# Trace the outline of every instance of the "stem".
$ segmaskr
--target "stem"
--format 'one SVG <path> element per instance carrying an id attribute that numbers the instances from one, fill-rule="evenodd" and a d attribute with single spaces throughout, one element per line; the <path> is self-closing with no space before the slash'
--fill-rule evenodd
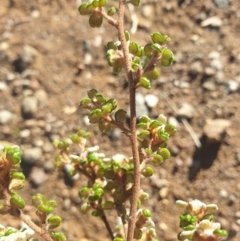
<path id="1" fill-rule="evenodd" d="M 124 34 L 124 15 L 126 0 L 119 0 L 119 7 L 118 26 L 118 30 L 119 38 L 121 42 L 122 50 L 124 55 L 126 71 L 127 71 L 127 76 L 129 84 L 130 104 L 130 123 L 131 133 L 130 137 L 134 164 L 134 182 L 132 190 L 131 202 L 129 222 L 128 221 L 127 241 L 132 241 L 134 236 L 135 223 L 136 221 L 137 203 L 140 187 L 140 167 L 138 149 L 137 137 L 136 128 L 136 111 L 135 90 L 136 92 L 134 79 L 132 73 L 131 67 L 131 63 L 129 57 L 129 53 L 126 40 Z"/>
<path id="2" fill-rule="evenodd" d="M 114 238 L 114 235 L 108 221 L 105 214 L 102 216 L 101 217 L 101 218 L 103 222 L 104 223 L 107 230 L 110 236 L 111 240 L 115 239 Z"/>

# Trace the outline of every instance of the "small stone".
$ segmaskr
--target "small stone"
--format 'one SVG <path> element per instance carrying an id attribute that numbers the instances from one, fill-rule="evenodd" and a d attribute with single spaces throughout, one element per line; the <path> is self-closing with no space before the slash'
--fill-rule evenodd
<path id="1" fill-rule="evenodd" d="M 220 60 L 221 59 L 213 59 L 210 64 L 212 68 L 218 71 L 221 71 L 223 67 L 222 68 L 222 64 Z"/>
<path id="2" fill-rule="evenodd" d="M 208 54 L 208 58 L 211 59 L 219 59 L 220 57 L 220 53 L 217 51 L 212 51 Z"/>
<path id="3" fill-rule="evenodd" d="M 209 91 L 212 91 L 216 89 L 216 88 L 215 84 L 211 81 L 207 81 L 203 83 L 203 88 Z"/>
<path id="4" fill-rule="evenodd" d="M 224 8 L 228 6 L 229 4 L 229 0 L 214 0 L 215 5 L 220 8 Z"/>
<path id="5" fill-rule="evenodd" d="M 46 161 L 44 164 L 44 169 L 46 172 L 50 172 L 54 171 L 55 167 L 55 166 L 53 162 L 49 160 L 50 161 Z"/>
<path id="6" fill-rule="evenodd" d="M 25 129 L 21 131 L 20 130 L 19 137 L 24 138 L 25 138 L 29 137 L 31 133 L 29 129 Z"/>
<path id="7" fill-rule="evenodd" d="M 202 21 L 201 24 L 202 27 L 206 27 L 208 26 L 215 27 L 217 28 L 222 26 L 222 22 L 221 18 L 217 16 L 212 16 L 214 17 L 210 17 Z"/>
<path id="8" fill-rule="evenodd" d="M 87 65 L 91 64 L 91 63 L 93 59 L 92 55 L 90 53 L 86 53 L 84 57 L 84 64 Z"/>
<path id="9" fill-rule="evenodd" d="M 42 168 L 34 167 L 31 172 L 30 175 L 30 179 L 33 185 L 37 187 L 41 186 L 42 184 L 48 180 L 48 176 L 44 171 Z"/>
<path id="10" fill-rule="evenodd" d="M 65 198 L 63 202 L 63 210 L 65 210 L 66 211 L 67 209 L 68 211 L 71 206 L 71 199 L 69 198 Z"/>
<path id="11" fill-rule="evenodd" d="M 228 127 L 230 127 L 231 123 L 229 120 L 221 119 L 214 119 L 216 120 L 209 119 L 208 121 L 207 119 L 205 126 L 204 125 L 203 131 L 205 135 L 211 143 L 212 142 L 219 142 L 223 139 L 224 135 L 225 134 Z"/>
<path id="12" fill-rule="evenodd" d="M 0 110 L 0 124 L 6 124 L 12 121 L 13 118 L 13 114 L 9 111 L 5 110 Z"/>
<path id="13" fill-rule="evenodd" d="M 177 116 L 180 118 L 192 119 L 193 118 L 195 113 L 194 108 L 193 106 L 185 102 L 186 103 L 182 103 L 182 105 L 180 109 L 178 111 Z"/>
<path id="14" fill-rule="evenodd" d="M 236 92 L 239 88 L 239 82 L 238 82 L 234 80 L 229 80 L 231 81 L 228 81 L 226 85 L 227 93 L 229 94 L 233 92 Z"/>
<path id="15" fill-rule="evenodd" d="M 8 88 L 7 84 L 4 82 L 0 81 L 0 91 L 6 91 Z"/>
<path id="16" fill-rule="evenodd" d="M 29 118 L 33 117 L 36 112 L 37 112 L 38 106 L 38 101 L 36 97 L 34 96 L 27 96 L 23 98 L 21 107 L 22 111 L 22 116 L 25 118 Z"/>
<path id="17" fill-rule="evenodd" d="M 23 151 L 22 161 L 26 164 L 33 165 L 38 161 L 41 159 L 42 155 L 42 149 L 39 147 L 32 147 L 34 148 L 30 148 Z"/>
<path id="18" fill-rule="evenodd" d="M 115 141 L 119 140 L 120 139 L 121 133 L 120 129 L 116 128 L 112 129 L 109 136 L 110 140 Z"/>
<path id="19" fill-rule="evenodd" d="M 154 108 L 157 104 L 159 100 L 158 97 L 152 94 L 149 94 L 145 96 L 145 100 L 146 104 L 149 108 Z"/>
<path id="20" fill-rule="evenodd" d="M 191 75 L 197 75 L 203 72 L 203 68 L 201 62 L 199 61 L 197 61 L 195 62 L 190 65 L 190 69 L 189 72 Z"/>
<path id="21" fill-rule="evenodd" d="M 46 105 L 48 100 L 48 96 L 46 91 L 42 89 L 40 89 L 35 92 L 35 96 L 37 99 L 40 106 L 42 107 Z"/>
<path id="22" fill-rule="evenodd" d="M 219 193 L 220 197 L 224 199 L 228 197 L 228 193 L 225 189 L 221 189 Z"/>
<path id="23" fill-rule="evenodd" d="M 159 194 L 160 198 L 163 199 L 167 197 L 169 189 L 167 188 L 169 187 L 164 187 L 160 189 Z"/>
<path id="24" fill-rule="evenodd" d="M 89 118 L 86 114 L 85 116 L 83 116 L 82 120 L 84 125 L 89 126 L 90 125 Z"/>

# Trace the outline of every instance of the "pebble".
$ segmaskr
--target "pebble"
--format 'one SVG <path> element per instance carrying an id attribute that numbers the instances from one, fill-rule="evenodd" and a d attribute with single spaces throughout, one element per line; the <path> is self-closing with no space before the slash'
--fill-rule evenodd
<path id="1" fill-rule="evenodd" d="M 204 125 L 203 131 L 205 135 L 211 143 L 212 142 L 220 142 L 223 138 L 224 134 L 225 134 L 228 127 L 230 127 L 231 123 L 229 120 L 222 119 L 218 119 L 212 120 L 213 119 L 208 119 L 206 122 L 205 127 Z"/>
<path id="2" fill-rule="evenodd" d="M 222 64 L 220 60 L 221 59 L 213 59 L 210 64 L 212 68 L 218 71 L 221 71 L 223 68 Z"/>
<path id="3" fill-rule="evenodd" d="M 55 166 L 53 162 L 49 160 L 45 162 L 43 168 L 44 166 L 44 170 L 47 172 L 51 172 L 55 170 Z"/>
<path id="4" fill-rule="evenodd" d="M 195 61 L 197 62 L 193 62 L 190 66 L 189 73 L 192 75 L 197 75 L 203 72 L 203 68 L 201 62 L 199 61 Z"/>
<path id="5" fill-rule="evenodd" d="M 228 6 L 229 4 L 229 0 L 214 0 L 215 5 L 220 8 L 224 8 Z"/>
<path id="6" fill-rule="evenodd" d="M 12 121 L 13 118 L 13 114 L 9 111 L 5 110 L 0 110 L 0 124 L 6 124 Z"/>
<path id="7" fill-rule="evenodd" d="M 65 209 L 65 211 L 68 210 L 71 206 L 71 199 L 69 198 L 65 198 L 62 205 L 64 211 Z"/>
<path id="8" fill-rule="evenodd" d="M 25 138 L 29 137 L 31 133 L 29 129 L 23 129 L 25 130 L 21 130 L 19 133 L 19 137 L 21 138 Z"/>
<path id="9" fill-rule="evenodd" d="M 228 193 L 225 189 L 221 189 L 219 193 L 220 197 L 223 198 L 227 198 L 228 197 Z"/>
<path id="10" fill-rule="evenodd" d="M 180 108 L 177 113 L 177 116 L 180 118 L 192 119 L 193 118 L 195 113 L 194 108 L 193 106 L 188 103 L 184 102 Z"/>
<path id="11" fill-rule="evenodd" d="M 216 89 L 216 85 L 211 81 L 207 81 L 203 83 L 203 88 L 209 91 L 212 91 Z"/>
<path id="12" fill-rule="evenodd" d="M 163 199 L 167 197 L 169 191 L 168 187 L 164 187 L 160 189 L 159 194 L 160 198 Z"/>
<path id="13" fill-rule="evenodd" d="M 37 99 L 40 106 L 42 107 L 46 105 L 48 100 L 48 96 L 46 91 L 42 89 L 40 89 L 36 91 L 35 94 L 34 94 Z"/>
<path id="14" fill-rule="evenodd" d="M 113 129 L 112 129 L 109 136 L 110 140 L 115 141 L 119 140 L 121 136 L 122 131 L 121 133 L 120 129 L 116 128 L 115 128 Z"/>
<path id="15" fill-rule="evenodd" d="M 30 179 L 33 185 L 37 187 L 41 186 L 44 183 L 48 180 L 48 176 L 44 171 L 42 168 L 34 167 L 31 172 L 30 175 Z"/>
<path id="16" fill-rule="evenodd" d="M 231 80 L 227 82 L 226 87 L 227 93 L 229 94 L 233 92 L 236 92 L 239 88 L 239 82 L 238 82 L 234 80 Z"/>
<path id="17" fill-rule="evenodd" d="M 201 22 L 201 27 L 206 27 L 208 26 L 215 27 L 217 28 L 222 26 L 222 22 L 221 18 L 217 16 L 212 16 L 214 17 L 210 17 L 206 19 Z"/>
<path id="18" fill-rule="evenodd" d="M 92 55 L 90 53 L 86 53 L 84 56 L 84 64 L 87 65 L 91 64 L 91 63 L 93 59 Z"/>
<path id="19" fill-rule="evenodd" d="M 29 118 L 33 117 L 36 112 L 37 112 L 38 108 L 38 101 L 36 97 L 34 96 L 27 96 L 23 98 L 21 106 L 22 114 L 23 117 L 25 118 Z"/>
<path id="20" fill-rule="evenodd" d="M 149 108 L 154 108 L 157 104 L 159 100 L 160 99 L 156 96 L 152 94 L 149 94 L 145 96 L 145 100 L 146 104 Z"/>
<path id="21" fill-rule="evenodd" d="M 6 83 L 1 81 L 0 82 L 0 91 L 4 91 L 8 89 L 8 87 Z"/>
<path id="22" fill-rule="evenodd" d="M 208 54 L 208 58 L 211 59 L 219 59 L 220 57 L 220 53 L 217 51 L 212 51 Z"/>
<path id="23" fill-rule="evenodd" d="M 29 148 L 24 150 L 23 153 L 22 159 L 23 163 L 31 165 L 33 165 L 38 161 L 41 159 L 42 155 L 42 149 L 39 147 L 32 147 L 34 148 Z"/>

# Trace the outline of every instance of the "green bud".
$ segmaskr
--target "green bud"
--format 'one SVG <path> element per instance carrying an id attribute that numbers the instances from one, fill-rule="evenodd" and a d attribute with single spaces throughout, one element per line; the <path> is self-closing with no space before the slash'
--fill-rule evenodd
<path id="1" fill-rule="evenodd" d="M 90 16 L 89 19 L 89 25 L 93 28 L 97 27 L 96 28 L 102 27 L 101 26 L 103 21 L 103 17 L 99 15 L 94 14 Z"/>
<path id="2" fill-rule="evenodd" d="M 122 64 L 118 65 L 119 64 L 114 64 L 113 67 L 113 72 L 116 74 L 120 73 L 122 69 L 123 65 Z"/>
<path id="3" fill-rule="evenodd" d="M 101 198 L 104 193 L 104 190 L 101 188 L 97 188 L 94 193 L 94 197 L 95 195 L 99 200 Z"/>
<path id="4" fill-rule="evenodd" d="M 148 177 L 152 176 L 154 172 L 152 167 L 147 166 L 141 171 L 143 172 L 141 172 L 144 177 Z"/>
<path id="5" fill-rule="evenodd" d="M 191 224 L 189 225 L 188 225 L 182 228 L 185 230 L 193 230 L 197 227 L 196 226 Z"/>
<path id="6" fill-rule="evenodd" d="M 21 161 L 22 151 L 21 151 L 18 149 L 17 149 L 10 147 L 9 150 L 7 150 L 6 156 L 7 160 L 13 164 L 14 165 L 19 164 Z"/>
<path id="7" fill-rule="evenodd" d="M 38 211 L 44 213 L 48 214 L 52 212 L 53 212 L 53 210 L 54 208 L 50 206 L 48 206 L 43 203 L 38 206 Z"/>
<path id="8" fill-rule="evenodd" d="M 165 39 L 163 35 L 158 32 L 156 32 L 150 35 L 152 40 L 154 43 L 163 44 L 165 41 Z"/>
<path id="9" fill-rule="evenodd" d="M 149 79 L 145 77 L 141 77 L 139 80 L 140 85 L 144 88 L 149 89 L 151 89 L 151 83 Z"/>
<path id="10" fill-rule="evenodd" d="M 32 203 L 36 208 L 40 205 L 45 202 L 45 199 L 43 195 L 39 193 L 34 194 L 36 195 L 32 195 Z"/>
<path id="11" fill-rule="evenodd" d="M 135 55 L 137 52 L 138 54 L 138 44 L 135 42 L 130 42 L 129 47 L 129 52 Z"/>
<path id="12" fill-rule="evenodd" d="M 99 129 L 102 133 L 107 133 L 111 131 L 112 127 L 111 123 L 107 122 L 103 120 L 101 121 L 100 121 L 98 125 Z"/>
<path id="13" fill-rule="evenodd" d="M 91 189 L 87 187 L 83 187 L 83 188 L 79 190 L 78 195 L 80 198 L 87 198 L 89 195 L 91 191 Z"/>
<path id="14" fill-rule="evenodd" d="M 60 141 L 58 144 L 57 148 L 60 150 L 65 150 L 69 147 L 69 143 L 66 141 Z"/>
<path id="15" fill-rule="evenodd" d="M 95 8 L 90 1 L 89 3 L 88 1 L 87 7 L 87 11 L 89 11 L 89 13 L 93 13 L 91 12 L 95 10 Z"/>
<path id="16" fill-rule="evenodd" d="M 146 123 L 141 122 L 137 124 L 137 128 L 140 129 L 147 129 L 148 127 L 147 123 Z"/>
<path id="17" fill-rule="evenodd" d="M 167 159 L 169 159 L 171 155 L 168 149 L 166 148 L 159 148 L 157 152 L 160 156 L 161 155 L 164 161 Z"/>
<path id="18" fill-rule="evenodd" d="M 112 106 L 112 111 L 116 109 L 117 107 L 117 100 L 115 99 L 110 99 L 105 103 L 110 103 Z"/>
<path id="19" fill-rule="evenodd" d="M 125 241 L 125 239 L 120 237 L 117 237 L 112 240 L 114 241 Z"/>
<path id="20" fill-rule="evenodd" d="M 92 211 L 92 216 L 95 217 L 99 217 L 104 215 L 103 211 L 99 210 L 96 210 Z"/>
<path id="21" fill-rule="evenodd" d="M 19 209 L 23 209 L 25 206 L 25 202 L 18 194 L 14 193 L 13 193 L 10 199 L 10 204 L 15 207 Z"/>
<path id="22" fill-rule="evenodd" d="M 48 225 L 48 227 L 49 229 L 53 229 L 59 226 L 60 226 L 60 225 L 62 221 L 61 217 L 56 215 L 53 215 L 47 219 Z"/>
<path id="23" fill-rule="evenodd" d="M 102 94 L 98 93 L 97 92 L 94 98 L 93 97 L 93 102 L 98 104 L 101 105 L 106 103 L 106 99 Z"/>
<path id="24" fill-rule="evenodd" d="M 107 46 L 107 50 L 112 50 L 110 49 L 114 50 L 117 50 L 117 46 L 115 42 L 111 41 L 112 42 L 108 42 L 106 48 Z"/>
<path id="25" fill-rule="evenodd" d="M 99 4 L 101 8 L 102 7 L 106 6 L 107 2 L 107 0 L 99 0 Z"/>
<path id="26" fill-rule="evenodd" d="M 115 206 L 114 202 L 110 201 L 106 201 L 102 203 L 101 206 L 103 210 L 111 210 L 115 208 Z"/>
<path id="27" fill-rule="evenodd" d="M 15 179 L 25 180 L 25 176 L 22 172 L 18 172 L 14 171 L 16 172 L 11 173 L 11 178 L 17 178 Z"/>
<path id="28" fill-rule="evenodd" d="M 135 228 L 134 233 L 134 238 L 138 240 L 139 238 L 140 240 L 142 236 L 142 232 L 140 228 Z"/>
<path id="29" fill-rule="evenodd" d="M 17 232 L 18 231 L 12 228 L 8 228 L 8 229 L 4 234 L 4 236 L 8 236 L 12 234 Z M 1 236 L 2 238 L 2 235 Z"/>
<path id="30" fill-rule="evenodd" d="M 11 175 L 11 180 L 8 187 L 11 190 L 19 190 L 23 188 L 24 186 L 25 177 L 23 173 L 17 172 L 16 171 L 12 177 Z M 14 176 L 16 177 L 13 177 Z"/>
<path id="31" fill-rule="evenodd" d="M 92 110 L 94 107 L 94 106 L 91 99 L 89 98 L 85 98 L 81 100 L 79 106 L 86 109 Z"/>
<path id="32" fill-rule="evenodd" d="M 153 154 L 152 157 L 152 163 L 156 165 L 158 165 L 162 163 L 163 161 L 163 159 L 161 155 L 157 154 Z"/>
<path id="33" fill-rule="evenodd" d="M 156 43 L 155 43 L 151 45 L 152 49 L 159 53 L 162 53 L 162 49 L 161 45 L 160 45 Z"/>
<path id="34" fill-rule="evenodd" d="M 91 11 L 87 8 L 88 4 L 89 3 L 84 3 L 80 5 L 78 9 L 79 13 L 82 15 L 87 15 L 91 13 Z"/>
<path id="35" fill-rule="evenodd" d="M 126 41 L 129 41 L 130 39 L 130 33 L 126 30 L 125 29 L 124 33 Z"/>
<path id="36" fill-rule="evenodd" d="M 226 230 L 216 229 L 216 231 L 215 229 L 213 233 L 218 236 L 221 237 L 225 238 L 226 237 L 228 236 L 228 232 Z"/>
<path id="37" fill-rule="evenodd" d="M 141 130 L 138 134 L 137 136 L 140 138 L 146 138 L 150 136 L 150 131 L 146 130 Z"/>
<path id="38" fill-rule="evenodd" d="M 81 138 L 76 134 L 71 134 L 70 137 L 71 141 L 76 144 L 80 144 L 79 143 L 81 140 Z"/>
<path id="39" fill-rule="evenodd" d="M 164 141 L 165 143 L 169 138 L 169 134 L 161 129 L 159 129 L 157 133 L 160 140 Z"/>
<path id="40" fill-rule="evenodd" d="M 112 105 L 109 103 L 107 103 L 103 105 L 102 108 L 101 108 L 104 115 L 110 114 L 112 110 Z"/>
<path id="41" fill-rule="evenodd" d="M 159 121 L 155 120 L 153 120 L 149 126 L 150 129 L 152 130 L 157 128 L 162 125 L 161 124 Z"/>
<path id="42" fill-rule="evenodd" d="M 94 0 L 92 3 L 93 7 L 94 7 L 96 8 L 100 6 L 99 0 Z"/>
<path id="43" fill-rule="evenodd" d="M 142 56 L 144 52 L 144 48 L 142 46 L 138 46 L 138 51 L 135 55 L 135 57 L 138 56 L 136 57 L 141 57 Z"/>
<path id="44" fill-rule="evenodd" d="M 145 45 L 144 49 L 144 53 L 149 59 L 151 56 L 153 51 L 152 46 L 152 44 L 150 43 L 146 45 Z"/>
<path id="45" fill-rule="evenodd" d="M 67 240 L 65 235 L 59 232 L 51 232 L 51 234 L 50 235 L 53 240 L 54 241 L 66 241 Z"/>
<path id="46" fill-rule="evenodd" d="M 167 118 L 162 114 L 160 114 L 157 119 L 161 124 L 166 124 L 167 122 Z"/>
<path id="47" fill-rule="evenodd" d="M 115 116 L 115 120 L 119 122 L 124 122 L 125 121 L 127 116 L 127 112 L 125 110 L 121 109 L 120 109 L 116 111 Z"/>
<path id="48" fill-rule="evenodd" d="M 167 124 L 164 128 L 164 131 L 168 133 L 170 135 L 172 135 L 176 133 L 177 131 L 176 127 L 175 126 L 171 124 Z"/>
<path id="49" fill-rule="evenodd" d="M 116 12 L 116 8 L 114 7 L 110 7 L 107 12 L 108 16 L 113 16 Z"/>
<path id="50" fill-rule="evenodd" d="M 153 69 L 145 73 L 144 72 L 144 76 L 150 80 L 156 80 L 159 76 L 159 72 L 157 68 L 153 68 Z"/>
<path id="51" fill-rule="evenodd" d="M 152 121 L 148 116 L 144 115 L 145 116 L 141 116 L 139 119 L 139 122 L 148 123 L 150 123 Z"/>
<path id="52" fill-rule="evenodd" d="M 140 2 L 140 0 L 131 0 L 128 2 L 135 6 L 139 6 Z"/>
<path id="53" fill-rule="evenodd" d="M 150 218 L 152 216 L 152 212 L 151 214 L 150 210 L 146 209 L 143 209 L 142 212 L 143 216 L 148 217 L 146 218 Z"/>
<path id="54" fill-rule="evenodd" d="M 93 97 L 94 99 L 95 97 L 98 92 L 96 89 L 91 89 L 87 91 L 88 98 L 89 97 L 92 101 Z"/>
<path id="55" fill-rule="evenodd" d="M 89 119 L 90 123 L 95 124 L 93 123 L 98 123 L 103 114 L 101 109 L 95 109 L 91 111 L 89 117 Z"/>
<path id="56" fill-rule="evenodd" d="M 172 52 L 173 51 L 168 50 L 170 49 L 165 49 L 162 54 L 161 63 L 163 66 L 168 66 L 172 64 L 174 56 Z"/>
<path id="57" fill-rule="evenodd" d="M 91 208 L 89 204 L 88 203 L 84 203 L 81 207 L 81 212 L 84 214 L 86 214 Z"/>

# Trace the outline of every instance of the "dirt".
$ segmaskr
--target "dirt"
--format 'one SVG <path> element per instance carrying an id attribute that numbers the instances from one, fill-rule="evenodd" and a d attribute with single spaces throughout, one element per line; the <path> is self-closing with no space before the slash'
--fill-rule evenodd
<path id="1" fill-rule="evenodd" d="M 236 0 L 229 1 L 229 5 L 219 9 L 213 1 L 176 0 L 150 1 L 144 0 L 140 8 L 135 8 L 132 14 L 136 13 L 138 17 L 138 30 L 130 37 L 143 45 L 150 41 L 149 34 L 158 31 L 170 36 L 172 40 L 169 46 L 175 55 L 175 62 L 170 68 L 161 68 L 161 78 L 154 83 L 151 91 L 139 89 L 144 95 L 151 93 L 160 99 L 156 107 L 150 110 L 150 117 L 155 118 L 162 112 L 168 117 L 177 117 L 176 111 L 184 102 L 191 104 L 195 111 L 195 116 L 187 121 L 202 143 L 202 148 L 197 148 L 189 132 L 180 121 L 177 134 L 168 142 L 173 157 L 156 170 L 156 177 L 150 181 L 143 180 L 142 188 L 149 191 L 151 197 L 147 206 L 152 210 L 159 240 L 172 241 L 177 239 L 179 210 L 174 203 L 179 199 L 185 200 L 198 199 L 204 202 L 217 204 L 219 209 L 215 217 L 229 233 L 227 240 L 235 241 L 240 240 L 240 107 L 240 90 L 228 91 L 227 86 L 231 79 L 240 85 L 240 2 Z M 79 15 L 75 1 L 60 0 L 56 1 L 46 0 L 1 0 L 0 9 L 0 81 L 7 83 L 7 89 L 1 90 L 0 101 L 0 110 L 8 110 L 15 115 L 11 122 L 0 125 L 0 141 L 14 143 L 23 149 L 40 146 L 44 152 L 36 166 L 41 169 L 47 163 L 53 163 L 57 151 L 50 145 L 54 137 L 67 138 L 69 134 L 81 128 L 93 132 L 89 145 L 100 145 L 101 151 L 110 156 L 119 153 L 130 155 L 129 140 L 122 135 L 120 139 L 113 141 L 106 135 L 102 136 L 94 126 L 86 126 L 84 121 L 87 111 L 79 109 L 75 110 L 81 98 L 85 96 L 88 89 L 95 88 L 109 98 L 115 97 L 119 102 L 119 107 L 128 107 L 126 79 L 123 73 L 115 77 L 105 60 L 105 46 L 108 41 L 118 39 L 115 30 L 105 22 L 101 29 L 90 29 L 87 18 Z M 33 188 L 30 182 L 26 183 L 26 188 L 20 193 L 29 200 L 31 193 L 42 192 L 49 198 L 56 198 L 59 203 L 58 212 L 63 218 L 62 231 L 66 233 L 69 241 L 84 240 L 106 240 L 108 236 L 99 219 L 78 214 L 79 201 L 76 197 L 79 189 L 86 181 L 81 178 L 70 185 L 66 185 L 61 174 L 52 171 L 48 174 L 48 180 L 37 188 Z M 207 120 L 219 118 L 227 120 L 231 122 L 220 142 L 209 145 L 202 132 Z M 38 90 L 45 90 L 48 99 L 38 106 L 37 111 L 30 120 L 21 115 L 21 100 L 30 93 L 34 95 Z M 36 59 L 27 66 L 19 66 L 17 61 L 24 45 L 33 46 L 37 51 Z M 8 216 L 1 217 L 1 223 L 18 225 L 18 221 Z M 213 67 L 209 54 L 213 51 L 217 51 L 217 66 Z M 131 27 L 131 14 L 127 11 L 126 26 Z M 20 132 L 30 128 L 30 136 L 22 137 Z M 109 213 L 111 224 L 114 228 L 115 222 L 114 215 Z M 27 213 L 34 215 L 34 210 L 29 207 Z M 29 74 L 23 73 L 27 69 L 35 72 Z M 212 22 L 203 21 L 212 17 Z M 210 83 L 210 89 L 205 83 Z M 89 55 L 93 60 L 88 61 Z"/>

